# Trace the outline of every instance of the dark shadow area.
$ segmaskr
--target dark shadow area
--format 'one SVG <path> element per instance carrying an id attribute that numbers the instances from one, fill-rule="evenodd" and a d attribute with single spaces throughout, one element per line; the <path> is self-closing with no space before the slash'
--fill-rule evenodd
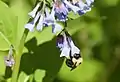
<path id="1" fill-rule="evenodd" d="M 7 79 L 11 77 L 12 75 L 12 71 L 11 67 L 6 66 L 5 74 L 4 78 Z"/>
<path id="2" fill-rule="evenodd" d="M 97 45 L 92 48 L 93 56 L 94 58 L 99 60 L 102 61 L 101 52 L 102 44 L 99 44 Z"/>
<path id="3" fill-rule="evenodd" d="M 22 56 L 21 60 L 20 71 L 23 71 L 29 75 L 29 74 L 34 73 L 36 69 L 42 69 L 46 71 L 46 74 L 44 78 L 43 77 L 43 82 L 52 82 L 51 79 L 53 80 L 55 76 L 56 76 L 60 69 L 62 65 L 64 59 L 61 59 L 60 56 L 59 49 L 56 48 L 56 38 L 55 38 L 51 41 L 46 42 L 40 45 L 37 45 L 37 41 L 36 38 L 33 38 L 25 44 L 25 46 L 29 51 L 28 53 L 24 53 Z"/>
<path id="4" fill-rule="evenodd" d="M 119 59 L 118 64 L 115 69 L 113 73 L 111 73 L 110 78 L 109 76 L 108 82 L 120 82 L 120 77 L 119 79 L 120 75 L 120 61 Z"/>

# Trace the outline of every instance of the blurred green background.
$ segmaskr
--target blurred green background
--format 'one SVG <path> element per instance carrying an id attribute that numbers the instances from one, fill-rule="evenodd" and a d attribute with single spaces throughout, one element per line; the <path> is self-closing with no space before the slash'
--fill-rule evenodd
<path id="1" fill-rule="evenodd" d="M 92 9 L 92 11 L 80 17 L 73 15 L 75 14 L 71 14 L 68 16 L 72 18 L 75 20 L 72 20 L 68 21 L 68 30 L 71 35 L 74 42 L 81 50 L 82 55 L 83 59 L 83 63 L 78 67 L 75 70 L 71 71 L 70 70 L 65 64 L 64 59 L 59 57 L 60 53 L 58 49 L 56 47 L 56 36 L 54 36 L 51 32 L 51 28 L 46 28 L 41 32 L 39 32 L 29 33 L 25 45 L 24 52 L 21 59 L 20 69 L 19 73 L 18 82 L 120 82 L 120 0 L 95 0 L 94 6 Z M 32 10 L 33 6 L 34 5 L 36 0 L 0 0 L 0 54 L 0 82 L 10 82 L 11 78 L 12 69 L 8 67 L 5 67 L 4 60 L 4 56 L 8 54 L 7 53 L 9 48 L 9 43 L 12 43 L 15 47 L 16 49 L 19 44 L 20 40 L 20 39 L 24 30 L 24 24 L 28 21 L 29 17 L 28 17 L 27 13 Z M 8 41 L 5 41 L 7 37 Z"/>

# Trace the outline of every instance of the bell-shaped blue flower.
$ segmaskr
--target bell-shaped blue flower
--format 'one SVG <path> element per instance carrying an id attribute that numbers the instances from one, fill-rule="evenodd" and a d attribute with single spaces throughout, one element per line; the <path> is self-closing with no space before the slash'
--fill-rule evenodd
<path id="1" fill-rule="evenodd" d="M 15 62 L 13 58 L 13 57 L 8 58 L 7 55 L 5 58 L 4 56 L 4 61 L 6 66 L 11 67 L 13 66 Z"/>
<path id="2" fill-rule="evenodd" d="M 94 1 L 95 0 L 86 0 L 86 4 L 89 6 L 93 6 L 92 5 Z"/>
<path id="3" fill-rule="evenodd" d="M 73 5 L 69 2 L 66 0 L 62 1 L 76 14 L 80 9 L 79 7 Z"/>
<path id="4" fill-rule="evenodd" d="M 38 23 L 36 28 L 38 31 L 42 31 L 43 27 L 44 18 L 44 14 L 41 14 L 41 16 Z"/>
<path id="5" fill-rule="evenodd" d="M 73 56 L 75 55 L 73 54 L 79 54 L 80 52 L 80 51 L 75 45 L 72 40 L 70 36 L 65 33 L 64 32 L 61 36 L 60 33 L 57 38 L 57 46 L 60 50 L 61 52 L 60 57 L 64 57 L 63 56 L 67 58 L 71 57 L 70 56 L 70 55 Z"/>
<path id="6" fill-rule="evenodd" d="M 57 23 L 56 22 L 55 18 L 54 14 L 55 16 L 54 5 L 51 12 L 49 15 L 47 8 L 46 11 L 46 16 L 44 21 L 44 25 L 47 26 L 53 25 L 52 26 L 52 32 L 55 33 L 56 33 L 62 30 L 62 26 Z"/>
<path id="7" fill-rule="evenodd" d="M 55 9 L 55 16 L 57 17 L 57 21 L 63 21 L 63 22 L 67 20 L 68 10 L 64 3 L 60 2 L 55 1 L 57 2 L 54 3 Z"/>
<path id="8" fill-rule="evenodd" d="M 61 25 L 57 23 L 53 23 L 55 24 L 52 24 L 52 33 L 56 34 L 58 32 L 62 31 L 62 29 L 63 29 Z"/>
<path id="9" fill-rule="evenodd" d="M 35 25 L 38 20 L 40 16 L 40 12 L 38 12 L 34 19 L 30 22 L 24 25 L 26 26 L 23 26 L 31 32 L 35 30 L 34 29 Z"/>
<path id="10" fill-rule="evenodd" d="M 44 19 L 44 26 L 49 26 L 53 24 L 54 24 L 55 20 L 54 13 L 55 15 L 54 7 L 53 7 L 51 12 L 50 14 L 47 8 L 45 8 L 46 17 Z"/>
<path id="11" fill-rule="evenodd" d="M 33 18 L 35 17 L 37 11 L 40 6 L 40 2 L 39 2 L 34 9 L 30 12 L 27 14 Z"/>

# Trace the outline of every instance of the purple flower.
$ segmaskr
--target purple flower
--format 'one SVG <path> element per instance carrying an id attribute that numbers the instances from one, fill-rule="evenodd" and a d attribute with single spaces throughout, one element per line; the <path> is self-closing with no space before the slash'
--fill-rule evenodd
<path id="1" fill-rule="evenodd" d="M 37 11 L 40 6 L 40 2 L 39 2 L 32 11 L 27 14 L 33 18 L 35 17 Z"/>
<path id="2" fill-rule="evenodd" d="M 28 29 L 30 32 L 34 31 L 34 29 L 35 25 L 38 20 L 40 16 L 40 12 L 38 12 L 34 19 L 30 22 L 26 24 L 25 25 L 24 27 Z"/>
<path id="3" fill-rule="evenodd" d="M 67 20 L 68 10 L 64 3 L 56 1 L 55 1 L 54 5 L 55 7 L 54 11 L 55 9 L 55 16 L 56 16 L 58 21 L 66 21 Z"/>
<path id="4" fill-rule="evenodd" d="M 38 23 L 36 28 L 38 31 L 42 31 L 43 27 L 44 18 L 44 14 L 41 14 L 41 16 Z"/>
<path id="5" fill-rule="evenodd" d="M 87 8 L 88 5 L 86 4 L 81 0 L 78 1 L 80 2 L 76 2 L 75 5 L 79 7 L 81 10 L 85 10 L 83 9 Z"/>
<path id="6" fill-rule="evenodd" d="M 89 6 L 93 6 L 92 5 L 94 1 L 95 0 L 86 0 L 86 4 Z"/>
<path id="7" fill-rule="evenodd" d="M 14 57 L 9 58 L 6 56 L 4 57 L 5 65 L 11 67 L 13 66 L 15 62 L 13 58 Z"/>
<path id="8" fill-rule="evenodd" d="M 87 12 L 91 11 L 91 6 L 94 1 L 95 0 L 86 0 L 85 4 L 82 0 L 76 1 L 72 0 L 73 5 L 74 5 L 80 8 L 81 9 L 77 11 L 79 15 L 82 15 L 86 13 Z"/>
<path id="9" fill-rule="evenodd" d="M 60 24 L 56 23 L 56 21 L 54 16 L 55 14 L 54 7 L 54 5 L 50 14 L 49 13 L 47 9 L 46 10 L 46 16 L 44 22 L 44 26 L 48 26 L 52 25 L 52 32 L 55 33 L 60 32 L 62 30 L 62 26 Z"/>
<path id="10" fill-rule="evenodd" d="M 61 31 L 63 29 L 61 25 L 57 23 L 53 23 L 55 24 L 52 24 L 52 33 L 56 34 L 56 33 Z"/>
<path id="11" fill-rule="evenodd" d="M 13 53 L 13 46 L 11 44 L 9 51 L 8 56 L 6 56 L 4 57 L 5 65 L 11 67 L 13 66 L 15 62 L 13 56 L 12 57 Z"/>
<path id="12" fill-rule="evenodd" d="M 65 4 L 66 5 L 76 14 L 78 10 L 79 12 L 80 8 L 71 4 L 71 3 L 66 0 L 63 0 L 63 1 Z"/>
<path id="13" fill-rule="evenodd" d="M 55 15 L 54 7 L 53 7 L 51 12 L 50 14 L 47 8 L 45 10 L 46 16 L 43 23 L 44 23 L 44 26 L 49 26 L 55 23 L 55 19 L 54 15 Z"/>
<path id="14" fill-rule="evenodd" d="M 60 48 L 61 53 L 60 56 L 61 57 L 65 56 L 67 58 L 71 57 L 70 56 L 71 53 L 71 56 L 74 56 L 74 54 L 79 54 L 80 52 L 80 51 L 75 45 L 72 40 L 70 36 L 65 33 L 61 34 L 63 35 L 58 35 L 57 40 L 57 47 Z"/>

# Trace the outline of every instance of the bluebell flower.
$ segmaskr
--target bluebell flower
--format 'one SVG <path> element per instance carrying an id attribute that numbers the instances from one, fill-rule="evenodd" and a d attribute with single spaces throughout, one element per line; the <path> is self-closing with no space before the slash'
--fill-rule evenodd
<path id="1" fill-rule="evenodd" d="M 81 0 L 78 0 L 80 1 L 74 4 L 77 6 L 82 10 L 89 10 L 89 6 L 86 4 Z"/>
<path id="2" fill-rule="evenodd" d="M 44 14 L 41 14 L 41 16 L 38 23 L 36 28 L 38 31 L 42 31 L 43 27 L 44 18 Z"/>
<path id="3" fill-rule="evenodd" d="M 94 1 L 95 0 L 86 0 L 86 4 L 89 6 L 93 6 L 92 5 Z"/>
<path id="4" fill-rule="evenodd" d="M 57 23 L 53 23 L 55 24 L 52 24 L 52 33 L 56 34 L 56 33 L 61 31 L 63 29 L 61 25 Z"/>
<path id="5" fill-rule="evenodd" d="M 75 45 L 72 40 L 70 36 L 66 35 L 66 33 L 63 33 L 63 35 L 59 35 L 57 39 L 57 47 L 60 48 L 61 53 L 60 56 L 61 57 L 65 56 L 67 58 L 71 57 L 70 56 L 71 53 L 71 56 L 74 56 L 74 54 L 79 54 L 80 52 L 80 51 Z"/>
<path id="6" fill-rule="evenodd" d="M 78 13 L 80 15 L 82 15 L 86 13 L 86 11 L 84 10 L 79 10 Z"/>
<path id="7" fill-rule="evenodd" d="M 57 23 L 56 22 L 54 15 L 55 15 L 54 7 L 54 5 L 50 14 L 49 15 L 47 8 L 46 11 L 47 13 L 45 19 L 44 20 L 44 24 L 45 26 L 49 26 L 52 25 L 52 32 L 55 33 L 56 33 L 62 30 L 62 26 Z"/>
<path id="8" fill-rule="evenodd" d="M 39 2 L 34 9 L 30 12 L 27 14 L 30 16 L 33 18 L 34 18 L 36 14 L 38 9 L 40 6 L 40 2 Z"/>
<path id="9" fill-rule="evenodd" d="M 38 12 L 34 19 L 30 22 L 24 25 L 26 26 L 23 26 L 31 32 L 35 30 L 34 29 L 35 25 L 38 20 L 40 16 L 40 12 Z"/>
<path id="10" fill-rule="evenodd" d="M 13 57 L 8 58 L 6 55 L 4 58 L 5 65 L 9 67 L 12 67 L 13 66 L 15 62 Z"/>
<path id="11" fill-rule="evenodd" d="M 54 2 L 55 10 L 54 8 L 55 12 L 55 16 L 56 16 L 58 21 L 63 21 L 63 22 L 67 20 L 68 10 L 65 5 L 64 3 L 60 2 L 57 1 L 57 0 Z"/>
<path id="12" fill-rule="evenodd" d="M 46 15 L 45 19 L 44 20 L 44 24 L 45 26 L 49 26 L 55 23 L 55 19 L 54 14 L 55 16 L 54 6 L 51 11 L 51 12 L 50 14 L 47 8 L 45 9 Z"/>
<path id="13" fill-rule="evenodd" d="M 64 3 L 76 14 L 80 9 L 79 7 L 73 5 L 69 2 L 67 0 L 63 0 Z"/>
<path id="14" fill-rule="evenodd" d="M 71 68 L 71 70 L 75 69 L 76 67 L 80 65 L 83 61 L 83 60 L 80 53 L 80 49 L 77 48 L 73 42 L 70 36 L 67 31 L 64 31 L 63 29 L 63 33 L 61 32 L 57 37 L 57 47 L 59 48 L 61 52 L 60 57 L 65 57 L 66 59 L 66 65 Z"/>
<path id="15" fill-rule="evenodd" d="M 72 4 L 80 8 L 81 9 L 77 11 L 79 15 L 82 15 L 86 13 L 87 12 L 91 11 L 91 6 L 94 1 L 95 0 L 86 0 L 85 4 L 82 0 L 75 1 L 77 0 L 72 0 Z"/>

